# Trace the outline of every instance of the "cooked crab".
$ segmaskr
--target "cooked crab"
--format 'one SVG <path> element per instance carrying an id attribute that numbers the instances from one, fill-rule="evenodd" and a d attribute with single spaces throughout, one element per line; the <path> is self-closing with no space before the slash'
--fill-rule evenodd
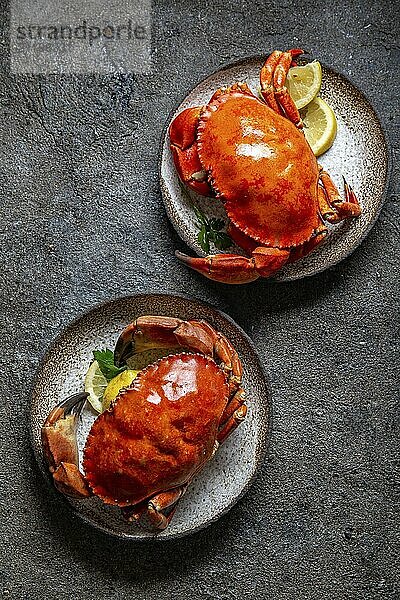
<path id="1" fill-rule="evenodd" d="M 163 530 L 171 520 L 178 502 L 192 479 L 212 457 L 219 446 L 245 417 L 247 411 L 241 386 L 242 366 L 237 353 L 227 338 L 204 321 L 184 321 L 175 318 L 156 316 L 147 316 L 139 318 L 124 330 L 118 340 L 115 351 L 116 364 L 122 365 L 133 354 L 156 348 L 180 348 L 180 353 L 167 356 L 145 368 L 128 388 L 121 391 L 113 404 L 94 421 L 86 441 L 83 456 L 84 474 L 80 471 L 76 438 L 78 418 L 87 394 L 79 394 L 64 401 L 50 412 L 42 429 L 43 450 L 56 488 L 64 494 L 78 498 L 96 495 L 106 503 L 122 507 L 128 519 L 152 531 Z"/>
<path id="2" fill-rule="evenodd" d="M 302 132 L 303 124 L 299 113 L 285 86 L 287 72 L 303 50 L 293 49 L 286 52 L 274 51 L 265 62 L 260 74 L 262 100 L 254 96 L 247 84 L 236 84 L 216 91 L 207 105 L 183 110 L 172 122 L 169 132 L 174 161 L 180 180 L 200 194 L 215 197 L 223 201 L 230 222 L 228 232 L 234 242 L 250 256 L 224 254 L 212 255 L 202 258 L 191 258 L 177 251 L 177 257 L 192 268 L 212 279 L 226 283 L 246 283 L 261 277 L 268 277 L 280 270 L 285 263 L 295 261 L 308 254 L 321 243 L 327 234 L 325 222 L 334 223 L 360 214 L 360 207 L 352 188 L 345 181 L 345 199 L 343 200 L 329 175 L 318 163 Z"/>

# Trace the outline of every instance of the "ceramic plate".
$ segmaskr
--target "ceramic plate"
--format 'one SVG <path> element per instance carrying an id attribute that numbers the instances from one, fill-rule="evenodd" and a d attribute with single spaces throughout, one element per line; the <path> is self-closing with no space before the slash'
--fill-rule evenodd
<path id="1" fill-rule="evenodd" d="M 205 319 L 231 340 L 243 361 L 244 371 L 243 386 L 247 393 L 249 410 L 246 419 L 221 447 L 214 458 L 194 480 L 180 503 L 169 527 L 157 535 L 157 539 L 168 539 L 188 534 L 206 526 L 224 514 L 245 492 L 263 461 L 268 440 L 271 398 L 269 384 L 251 340 L 237 324 L 227 316 L 198 301 L 179 296 L 155 294 L 126 297 L 100 305 L 71 323 L 56 339 L 46 353 L 38 369 L 33 392 L 31 411 L 31 428 L 34 450 L 41 469 L 51 485 L 51 479 L 44 461 L 40 439 L 40 429 L 51 408 L 67 396 L 83 390 L 84 376 L 92 360 L 93 349 L 113 348 L 122 329 L 137 317 L 143 315 L 167 315 L 184 319 Z M 155 536 L 125 522 L 118 508 L 104 505 L 97 497 L 86 500 L 65 499 L 74 511 L 94 526 L 110 534 L 134 540 L 140 540 Z M 87 402 L 84 409 L 78 432 L 78 442 L 81 459 L 85 439 L 96 414 Z M 138 356 L 137 368 L 141 367 L 155 359 L 150 352 Z M 65 498 L 60 494 L 60 501 Z"/>
<path id="2" fill-rule="evenodd" d="M 388 149 L 379 119 L 363 94 L 343 76 L 324 66 L 320 96 L 332 106 L 338 121 L 337 137 L 331 149 L 318 159 L 341 189 L 343 175 L 356 193 L 362 207 L 362 215 L 357 219 L 349 220 L 329 229 L 329 234 L 323 244 L 307 257 L 284 268 L 275 276 L 275 280 L 286 281 L 312 275 L 336 264 L 352 252 L 367 234 L 377 218 L 385 198 L 389 166 Z M 161 190 L 167 213 L 178 234 L 195 253 L 201 256 L 205 255 L 197 241 L 198 232 L 192 204 L 201 208 L 206 215 L 227 219 L 222 203 L 214 199 L 206 198 L 186 189 L 180 183 L 173 163 L 167 128 L 163 142 L 160 169 Z M 246 82 L 256 94 L 259 87 L 259 73 L 265 57 L 253 57 L 233 64 L 211 75 L 191 91 L 172 115 L 170 121 L 186 107 L 206 104 L 217 88 L 239 82 Z M 236 245 L 225 251 L 243 253 Z M 212 252 L 217 253 L 218 249 L 212 248 Z"/>

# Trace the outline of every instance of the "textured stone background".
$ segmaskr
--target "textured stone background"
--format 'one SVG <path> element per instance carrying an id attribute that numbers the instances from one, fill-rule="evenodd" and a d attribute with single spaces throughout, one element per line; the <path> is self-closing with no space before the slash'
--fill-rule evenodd
<path id="1" fill-rule="evenodd" d="M 3 6 L 0 90 L 1 129 L 0 158 L 2 267 L 1 278 L 2 371 L 0 404 L 1 478 L 1 527 L 0 587 L 3 598 L 136 598 L 221 599 L 244 598 L 301 599 L 384 599 L 399 598 L 399 461 L 396 329 L 398 325 L 399 179 L 399 23 L 397 2 L 364 0 L 299 2 L 295 1 L 153 1 L 153 74 L 145 76 L 10 76 L 7 46 L 8 10 Z M 31 452 L 27 424 L 30 390 L 38 359 L 50 341 L 76 314 L 116 295 L 149 290 L 181 292 L 203 299 L 228 312 L 252 337 L 270 373 L 274 392 L 274 422 L 270 455 L 252 489 L 232 511 L 209 529 L 175 543 L 128 544 L 100 535 L 74 517 L 42 480 Z M 202 77 L 235 58 L 301 44 L 322 61 L 351 76 L 379 110 L 394 150 L 394 169 L 386 203 L 379 220 L 366 241 L 343 264 L 310 279 L 283 285 L 261 280 L 247 287 L 231 288 L 208 282 L 176 263 L 172 250 L 183 247 L 165 217 L 157 180 L 158 141 L 170 110 Z"/>

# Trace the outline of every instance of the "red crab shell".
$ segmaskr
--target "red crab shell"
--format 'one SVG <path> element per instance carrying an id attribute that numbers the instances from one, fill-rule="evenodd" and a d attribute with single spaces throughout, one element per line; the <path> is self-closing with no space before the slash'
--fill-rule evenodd
<path id="1" fill-rule="evenodd" d="M 309 240 L 318 223 L 318 200 L 317 195 L 318 167 L 316 159 L 303 134 L 287 119 L 279 115 L 250 93 L 232 90 L 227 92 L 222 91 L 216 94 L 200 116 L 197 134 L 197 146 L 203 169 L 210 174 L 210 181 L 217 196 L 224 200 L 226 210 L 230 219 L 239 230 L 266 246 L 284 248 L 296 246 Z"/>
<path id="2" fill-rule="evenodd" d="M 212 455 L 220 418 L 228 400 L 229 390 L 224 373 L 211 358 L 196 354 L 178 354 L 166 357 L 148 367 L 136 378 L 131 387 L 122 391 L 110 409 L 99 416 L 91 428 L 84 452 L 84 467 L 88 483 L 95 494 L 102 498 L 105 503 L 123 506 L 136 504 L 154 494 L 180 485 L 188 481 L 193 475 Z"/>

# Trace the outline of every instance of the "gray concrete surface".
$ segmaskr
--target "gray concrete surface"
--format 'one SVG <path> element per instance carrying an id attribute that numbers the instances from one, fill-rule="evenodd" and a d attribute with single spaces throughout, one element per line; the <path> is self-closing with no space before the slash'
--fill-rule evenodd
<path id="1" fill-rule="evenodd" d="M 8 9 L 3 4 L 0 91 L 1 124 L 0 162 L 1 208 L 1 419 L 0 596 L 22 599 L 48 598 L 233 599 L 393 599 L 399 597 L 399 462 L 397 370 L 398 363 L 399 149 L 399 23 L 397 2 L 347 1 L 198 1 L 153 2 L 153 74 L 134 76 L 13 76 L 9 74 L 7 45 Z M 251 335 L 272 378 L 275 405 L 272 441 L 268 459 L 252 489 L 232 511 L 212 527 L 176 543 L 130 545 L 100 535 L 71 515 L 41 478 L 31 452 L 27 424 L 30 390 L 38 359 L 52 338 L 74 317 L 97 302 L 122 294 L 150 290 L 181 292 L 203 299 L 226 311 Z M 204 280 L 175 262 L 172 250 L 184 247 L 166 220 L 158 188 L 157 165 L 160 135 L 170 110 L 196 82 L 228 61 L 275 48 L 302 44 L 314 56 L 353 78 L 378 108 L 394 149 L 394 168 L 386 204 L 371 234 L 349 259 L 319 276 L 286 285 L 263 281 L 241 288 L 229 288 Z"/>

